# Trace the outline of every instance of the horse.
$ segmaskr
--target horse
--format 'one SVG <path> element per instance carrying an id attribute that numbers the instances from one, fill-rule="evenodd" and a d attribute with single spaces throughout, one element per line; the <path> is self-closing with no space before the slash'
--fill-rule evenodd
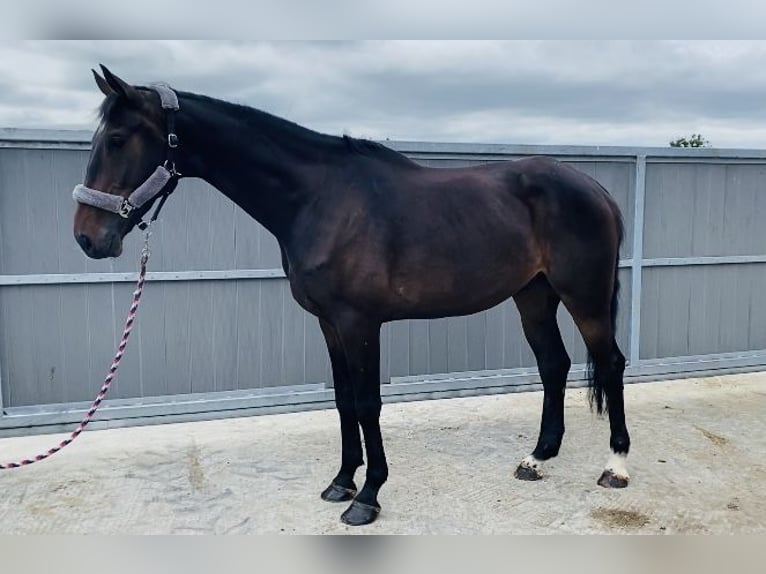
<path id="1" fill-rule="evenodd" d="M 623 377 L 626 361 L 615 339 L 619 284 L 617 273 L 623 226 L 620 210 L 608 191 L 592 178 L 552 158 L 533 157 L 466 167 L 428 168 L 375 141 L 319 133 L 260 110 L 193 93 L 130 85 L 101 65 L 102 75 L 91 69 L 104 98 L 85 174 L 84 188 L 129 208 L 118 213 L 82 199 L 74 213 L 74 238 L 89 258 L 119 257 L 124 236 L 141 223 L 156 198 L 168 199 L 165 189 L 141 205 L 131 205 L 133 193 L 158 165 L 168 167 L 168 190 L 182 177 L 202 178 L 238 205 L 277 239 L 292 295 L 301 307 L 317 318 L 329 353 L 340 428 L 340 469 L 320 496 L 327 502 L 350 502 L 340 519 L 353 526 L 372 523 L 380 514 L 379 492 L 389 476 L 380 423 L 380 330 L 383 323 L 402 319 L 429 319 L 478 313 L 512 297 L 517 305 L 525 336 L 535 356 L 544 392 L 539 436 L 534 450 L 519 463 L 513 475 L 520 480 L 540 480 L 544 461 L 557 456 L 564 433 L 564 395 L 571 362 L 563 343 L 556 317 L 560 302 L 570 312 L 588 350 L 589 405 L 599 414 L 609 412 L 611 453 L 597 484 L 607 488 L 625 488 L 629 481 L 626 460 L 630 445 L 624 410 Z M 354 474 L 364 464 L 362 438 L 367 462 L 364 486 L 357 491 Z M 169 93 L 178 103 L 169 111 L 164 98 Z"/>

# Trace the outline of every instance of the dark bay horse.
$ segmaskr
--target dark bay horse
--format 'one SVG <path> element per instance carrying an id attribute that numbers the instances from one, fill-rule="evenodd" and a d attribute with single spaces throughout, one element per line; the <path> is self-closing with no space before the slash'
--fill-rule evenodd
<path id="1" fill-rule="evenodd" d="M 515 476 L 526 481 L 541 478 L 541 462 L 557 455 L 564 432 L 564 394 L 570 363 L 555 317 L 560 301 L 572 315 L 589 351 L 591 401 L 599 413 L 608 410 L 611 432 L 609 461 L 597 483 L 605 487 L 624 487 L 629 483 L 625 462 L 630 443 L 624 415 L 623 378 L 625 360 L 615 341 L 618 254 L 623 234 L 620 211 L 605 189 L 590 177 L 555 160 L 537 157 L 464 168 L 439 169 L 422 167 L 394 151 L 370 141 L 319 134 L 261 111 L 185 92 L 178 92 L 176 166 L 181 175 L 205 179 L 273 233 L 281 247 L 283 266 L 296 301 L 319 320 L 331 360 L 342 445 L 340 470 L 321 496 L 328 501 L 352 501 L 341 519 L 353 526 L 372 522 L 379 514 L 378 491 L 389 476 L 379 422 L 381 408 L 379 331 L 383 322 L 411 318 L 434 318 L 477 313 L 513 296 L 518 307 L 526 337 L 536 357 L 544 391 L 541 427 L 535 450 L 519 464 Z M 126 199 L 166 158 L 167 139 L 166 115 L 154 90 L 129 85 L 103 67 L 103 77 L 93 72 L 104 96 L 99 127 L 94 136 L 84 185 Z M 80 203 L 74 217 L 74 237 L 87 255 L 94 258 L 120 256 L 123 238 L 149 209 L 151 201 L 126 217 Z M 362 434 L 367 455 L 366 481 L 358 494 L 353 475 L 363 463 Z"/>

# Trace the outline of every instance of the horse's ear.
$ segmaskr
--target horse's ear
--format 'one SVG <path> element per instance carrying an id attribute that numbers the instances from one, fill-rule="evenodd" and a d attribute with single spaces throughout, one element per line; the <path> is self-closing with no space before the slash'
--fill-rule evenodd
<path id="1" fill-rule="evenodd" d="M 99 75 L 95 70 L 91 69 L 97 85 L 100 90 L 105 96 L 110 96 L 108 95 L 115 93 L 109 85 L 104 78 Z"/>
<path id="2" fill-rule="evenodd" d="M 106 82 L 111 90 L 119 95 L 124 97 L 128 100 L 137 102 L 141 101 L 140 97 L 136 89 L 131 86 L 108 70 L 102 63 L 100 66 Z"/>

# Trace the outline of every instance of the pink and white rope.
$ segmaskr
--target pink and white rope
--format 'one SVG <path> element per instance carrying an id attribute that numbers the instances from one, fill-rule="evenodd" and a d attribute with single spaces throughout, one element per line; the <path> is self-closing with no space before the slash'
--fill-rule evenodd
<path id="1" fill-rule="evenodd" d="M 133 295 L 133 300 L 129 310 L 122 336 L 110 367 L 99 392 L 91 407 L 82 420 L 70 436 L 51 449 L 32 458 L 0 465 L 0 470 L 18 468 L 42 461 L 52 456 L 73 442 L 85 429 L 92 419 L 105 397 L 116 375 L 120 363 L 125 351 L 138 309 L 145 281 L 146 267 L 149 256 L 147 235 L 147 242 L 141 255 L 139 276 Z"/>

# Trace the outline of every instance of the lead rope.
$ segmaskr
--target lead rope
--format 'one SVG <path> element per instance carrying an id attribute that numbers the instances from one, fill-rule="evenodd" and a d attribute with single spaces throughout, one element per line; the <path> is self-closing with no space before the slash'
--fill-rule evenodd
<path id="1" fill-rule="evenodd" d="M 33 458 L 4 464 L 0 464 L 0 470 L 19 468 L 47 459 L 73 442 L 85 429 L 92 419 L 105 397 L 117 373 L 118 368 L 125 351 L 138 309 L 145 281 L 146 267 L 150 255 L 149 244 L 150 230 L 146 228 L 144 243 L 141 253 L 139 275 L 132 301 L 125 324 L 123 334 L 112 362 L 99 392 L 91 407 L 82 420 L 70 436 L 46 452 L 38 455 Z"/>

